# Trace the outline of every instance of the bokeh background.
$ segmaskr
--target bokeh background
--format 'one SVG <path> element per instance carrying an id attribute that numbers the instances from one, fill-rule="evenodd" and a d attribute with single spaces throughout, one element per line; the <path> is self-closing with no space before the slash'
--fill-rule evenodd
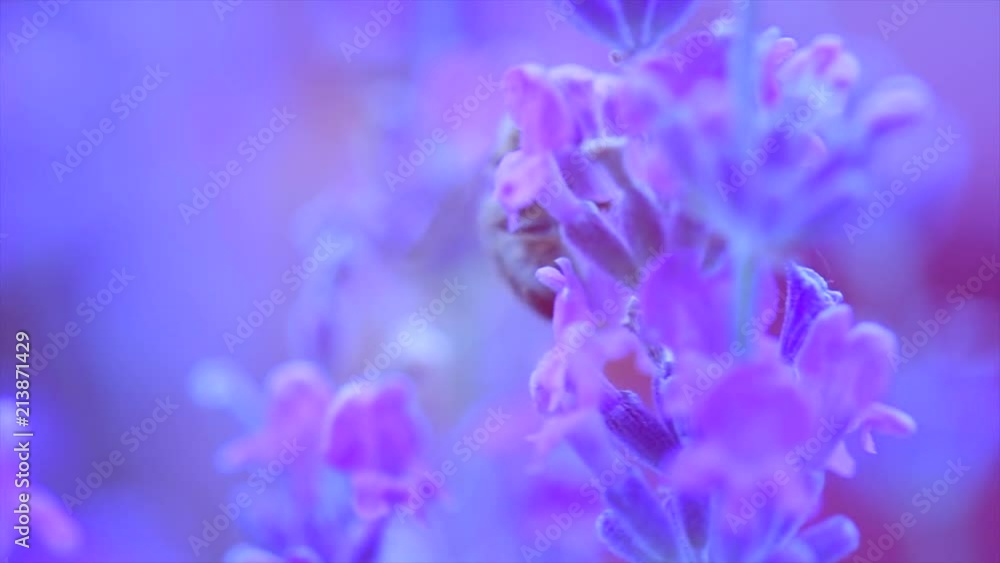
<path id="1" fill-rule="evenodd" d="M 518 546 L 534 538 L 534 528 L 515 522 L 531 502 L 531 487 L 557 473 L 570 495 L 588 480 L 571 456 L 554 457 L 548 470 L 527 471 L 531 452 L 522 442 L 539 424 L 529 405 L 526 377 L 552 337 L 548 326 L 509 294 L 482 248 L 477 220 L 479 202 L 490 187 L 488 169 L 504 109 L 502 90 L 485 88 L 517 62 L 575 63 L 610 72 L 615 65 L 606 48 L 552 15 L 550 3 L 529 0 L 409 1 L 365 44 L 354 37 L 388 3 L 344 1 L 46 1 L 0 2 L 0 315 L 4 350 L 0 396 L 12 396 L 14 333 L 28 331 L 37 350 L 59 348 L 32 377 L 32 480 L 60 496 L 122 444 L 121 436 L 168 398 L 180 406 L 72 513 L 82 536 L 71 555 L 1 546 L 12 561 L 220 561 L 227 547 L 249 537 L 248 525 L 232 526 L 196 557 L 187 540 L 246 477 L 216 472 L 216 451 L 243 431 L 234 418 L 200 405 L 190 383 L 197 369 L 238 369 L 259 381 L 279 363 L 296 358 L 318 359 L 341 384 L 361 372 L 397 328 L 457 277 L 466 288 L 392 366 L 412 373 L 442 452 L 500 405 L 516 416 L 454 479 L 450 527 L 402 530 L 388 560 L 521 561 Z M 912 439 L 881 442 L 879 455 L 864 459 L 855 480 L 830 479 L 825 504 L 860 523 L 863 546 L 914 506 L 913 496 L 942 478 L 951 460 L 970 468 L 884 556 L 884 561 L 1000 561 L 1000 387 L 1000 278 L 983 279 L 969 300 L 948 298 L 998 252 L 1000 187 L 1000 4 L 992 0 L 929 0 L 922 2 L 785 0 L 760 3 L 760 21 L 804 42 L 821 33 L 838 33 L 860 58 L 864 85 L 894 74 L 914 74 L 928 84 L 939 102 L 935 122 L 958 133 L 958 141 L 862 235 L 836 237 L 802 259 L 828 277 L 865 318 L 881 321 L 908 338 L 944 307 L 950 318 L 897 373 L 890 399 L 916 417 L 921 429 Z M 570 529 L 547 560 L 611 560 L 595 545 L 590 521 Z M 322 235 L 334 236 L 343 252 L 319 264 L 293 291 L 285 272 L 302 266 Z M 225 338 L 276 288 L 288 296 L 242 343 Z M 403 182 L 390 186 L 385 175 L 439 128 L 444 137 Z M 196 194 L 232 160 L 240 169 L 214 197 Z M 703 1 L 684 29 L 699 30 L 727 5 Z M 68 147 L 95 135 L 106 125 L 92 151 L 66 170 Z M 276 111 L 288 121 L 251 151 L 246 139 L 271 125 Z M 410 537 L 432 538 L 445 548 L 432 556 Z M 13 420 L 0 420 L 3 453 L 9 451 Z M 133 277 L 120 292 L 113 292 L 116 272 Z M 2 495 L 13 495 L 11 479 L 2 475 Z M 73 321 L 80 333 L 60 336 Z"/>

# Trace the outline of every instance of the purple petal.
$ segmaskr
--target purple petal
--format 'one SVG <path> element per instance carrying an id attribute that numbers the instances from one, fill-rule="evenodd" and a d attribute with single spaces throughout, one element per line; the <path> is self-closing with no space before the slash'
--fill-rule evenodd
<path id="1" fill-rule="evenodd" d="M 339 470 L 350 473 L 370 472 L 393 476 L 403 475 L 417 460 L 423 447 L 426 423 L 415 407 L 412 388 L 403 377 L 395 377 L 376 387 L 347 386 L 341 389 L 331 405 L 327 417 L 325 444 L 326 461 Z"/>
<path id="2" fill-rule="evenodd" d="M 839 421 L 850 422 L 886 391 L 893 371 L 892 358 L 896 348 L 896 337 L 883 327 L 872 323 L 860 323 L 854 327 L 851 307 L 837 304 L 819 314 L 805 338 L 796 360 L 796 367 L 804 387 L 815 395 L 821 403 L 825 415 Z"/>
<path id="3" fill-rule="evenodd" d="M 931 97 L 925 85 L 914 79 L 896 79 L 882 84 L 859 104 L 857 116 L 866 131 L 869 141 L 878 140 L 907 127 L 914 125 L 928 119 L 932 104 Z"/>
<path id="4" fill-rule="evenodd" d="M 807 545 L 813 553 L 817 563 L 837 563 L 852 553 L 860 546 L 860 533 L 856 525 L 847 516 L 837 515 L 829 518 L 804 530 L 799 534 L 798 539 Z"/>
<path id="5" fill-rule="evenodd" d="M 807 398 L 794 383 L 787 367 L 769 358 L 763 358 L 736 366 L 718 383 L 697 409 L 693 423 L 699 432 L 725 445 L 728 453 L 736 459 L 767 459 L 769 455 L 779 458 L 814 435 L 816 416 Z"/>
<path id="6" fill-rule="evenodd" d="M 503 157 L 496 170 L 494 181 L 495 198 L 509 214 L 516 213 L 532 204 L 546 186 L 552 186 L 561 181 L 550 155 L 542 153 L 530 153 L 520 150 L 509 153 Z"/>
<path id="7" fill-rule="evenodd" d="M 555 413 L 568 407 L 567 378 L 567 363 L 565 355 L 556 353 L 550 351 L 543 356 L 530 376 L 530 391 L 538 411 L 542 413 Z"/>
<path id="8" fill-rule="evenodd" d="M 333 396 L 332 389 L 320 367 L 316 364 L 306 361 L 290 361 L 278 366 L 269 374 L 267 384 L 269 397 L 268 420 L 273 427 L 287 430 L 290 434 L 283 437 L 291 437 L 304 429 L 315 427 L 315 422 L 321 418 Z"/>
<path id="9" fill-rule="evenodd" d="M 586 291 L 574 268 L 572 262 L 567 258 L 561 257 L 556 259 L 556 268 L 548 267 L 540 269 L 536 274 L 539 281 L 554 291 L 556 295 L 553 310 L 553 325 L 557 338 L 572 325 L 589 320 L 589 308 Z"/>
<path id="10" fill-rule="evenodd" d="M 504 78 L 507 101 L 513 120 L 520 130 L 520 149 L 530 153 L 552 151 L 561 148 L 573 139 L 574 125 L 570 109 L 562 95 L 548 77 L 545 70 L 537 65 L 525 65 L 508 70 Z"/>
<path id="11" fill-rule="evenodd" d="M 862 447 L 865 451 L 872 454 L 877 453 L 872 434 L 876 431 L 885 434 L 904 437 L 914 434 L 917 428 L 916 422 L 909 414 L 885 404 L 876 402 L 867 407 L 855 422 Z"/>
<path id="12" fill-rule="evenodd" d="M 587 204 L 577 209 L 571 217 L 560 218 L 567 239 L 588 258 L 617 280 L 630 285 L 635 281 L 635 268 L 629 250 L 621 238 L 593 204 Z"/>
<path id="13" fill-rule="evenodd" d="M 561 65 L 550 69 L 549 76 L 551 81 L 561 94 L 574 124 L 574 140 L 599 136 L 601 125 L 597 110 L 595 86 L 597 76 L 590 70 L 578 65 Z"/>

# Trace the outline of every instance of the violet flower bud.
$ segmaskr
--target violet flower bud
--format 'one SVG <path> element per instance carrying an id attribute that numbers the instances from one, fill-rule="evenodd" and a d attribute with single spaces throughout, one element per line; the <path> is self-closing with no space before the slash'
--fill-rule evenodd
<path id="1" fill-rule="evenodd" d="M 679 447 L 679 441 L 671 429 L 660 422 L 656 416 L 646 409 L 638 395 L 631 391 L 608 390 L 602 400 L 601 411 L 608 429 L 626 446 L 654 469 L 661 470 L 664 462 L 668 455 Z"/>
<path id="2" fill-rule="evenodd" d="M 813 320 L 825 309 L 843 301 L 843 296 L 840 292 L 829 289 L 827 282 L 818 273 L 806 267 L 791 263 L 786 268 L 787 282 L 785 315 L 780 335 L 781 356 L 785 361 L 792 362 L 800 349 Z"/>

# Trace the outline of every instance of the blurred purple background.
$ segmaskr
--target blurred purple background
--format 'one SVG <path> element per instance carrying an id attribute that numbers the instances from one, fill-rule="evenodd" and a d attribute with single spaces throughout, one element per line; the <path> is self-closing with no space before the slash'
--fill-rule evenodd
<path id="1" fill-rule="evenodd" d="M 457 277 L 468 288 L 434 323 L 405 365 L 415 376 L 438 441 L 449 444 L 499 404 L 514 412 L 516 428 L 487 456 L 506 457 L 510 469 L 470 468 L 456 493 L 470 537 L 441 541 L 497 543 L 496 560 L 519 560 L 520 532 L 492 520 L 490 507 L 519 502 L 501 492 L 528 478 L 512 457 L 535 426 L 525 378 L 551 338 L 548 326 L 511 296 L 480 246 L 477 203 L 491 186 L 486 171 L 504 110 L 502 90 L 483 88 L 472 112 L 453 109 L 520 62 L 576 63 L 611 71 L 608 49 L 546 13 L 552 6 L 540 1 L 405 1 L 367 45 L 346 57 L 344 47 L 386 2 L 68 2 L 31 34 L 22 29 L 46 2 L 4 2 L 0 6 L 4 45 L 0 54 L 0 273 L 2 337 L 9 341 L 0 396 L 13 395 L 13 334 L 25 329 L 36 346 L 65 343 L 33 378 L 34 478 L 60 496 L 122 444 L 120 437 L 168 397 L 180 405 L 74 513 L 85 539 L 74 561 L 215 561 L 244 535 L 235 526 L 195 558 L 187 539 L 244 478 L 215 472 L 215 451 L 240 432 L 236 422 L 192 402 L 188 376 L 204 359 L 223 359 L 259 379 L 285 359 L 320 356 L 339 383 L 362 371 L 394 329 Z M 916 417 L 921 429 L 912 439 L 885 441 L 851 481 L 830 478 L 827 505 L 854 518 L 862 528 L 862 549 L 915 504 L 912 498 L 958 460 L 971 468 L 885 556 L 884 561 L 996 561 L 1000 552 L 1000 378 L 1000 279 L 993 278 L 960 305 L 948 295 L 998 252 L 1000 150 L 1000 3 L 987 0 L 929 0 L 886 36 L 880 26 L 903 1 L 763 1 L 759 20 L 805 42 L 819 33 L 839 33 L 862 62 L 862 82 L 905 72 L 927 82 L 940 103 L 934 122 L 959 134 L 957 143 L 860 237 L 836 239 L 806 258 L 855 304 L 860 317 L 883 322 L 907 338 L 944 307 L 950 318 L 898 372 L 890 399 Z M 311 255 L 323 233 L 333 233 L 363 258 L 326 263 L 297 290 L 282 276 Z M 244 342 L 229 346 L 224 338 L 276 288 L 288 296 Z M 446 137 L 403 182 L 390 188 L 385 175 L 440 127 Z M 701 2 L 685 29 L 697 30 L 720 13 L 725 3 Z M 240 169 L 214 197 L 196 195 L 232 161 Z M 321 325 L 339 335 L 340 349 L 320 352 L 309 339 Z M 67 149 L 89 138 L 97 145 L 75 167 L 67 165 Z M 17 548 L 12 561 L 48 561 L 43 547 L 25 557 Z M 117 293 L 113 280 L 118 272 L 135 277 Z M 60 336 L 69 321 L 81 327 L 77 336 Z M 581 545 L 592 543 L 590 526 L 580 526 Z M 4 419 L 3 449 L 8 451 L 11 421 Z M 478 557 L 456 546 L 454 560 Z"/>

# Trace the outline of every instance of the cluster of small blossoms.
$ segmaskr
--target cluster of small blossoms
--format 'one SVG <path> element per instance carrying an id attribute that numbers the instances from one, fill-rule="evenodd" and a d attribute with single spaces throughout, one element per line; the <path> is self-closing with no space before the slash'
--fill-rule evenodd
<path id="1" fill-rule="evenodd" d="M 903 436 L 916 430 L 909 415 L 878 401 L 888 390 L 897 344 L 895 336 L 878 324 L 856 321 L 842 294 L 794 257 L 870 187 L 875 168 L 871 160 L 881 144 L 894 142 L 927 114 L 926 91 L 912 82 L 892 81 L 861 96 L 854 88 L 860 65 L 835 36 L 822 36 L 804 48 L 774 29 L 755 36 L 744 26 L 717 25 L 695 58 L 639 50 L 616 74 L 599 74 L 574 65 L 546 68 L 528 63 L 506 73 L 511 129 L 507 152 L 498 163 L 489 207 L 506 233 L 496 257 L 512 288 L 538 311 L 551 317 L 556 342 L 530 376 L 530 391 L 546 422 L 536 438 L 547 449 L 566 442 L 596 475 L 625 452 L 645 462 L 647 472 L 632 468 L 604 492 L 606 509 L 597 520 L 597 532 L 610 550 L 627 561 L 771 561 L 836 562 L 858 547 L 858 528 L 844 515 L 817 519 L 826 471 L 852 476 L 858 452 L 874 453 L 873 431 Z M 656 19 L 663 2 L 633 3 L 607 0 L 576 12 L 586 27 L 630 53 L 638 44 L 618 40 L 614 32 L 674 25 L 682 10 L 664 8 L 674 16 Z M 645 380 L 639 391 L 619 385 Z M 533 279 L 517 269 L 535 265 Z"/>
<path id="2" fill-rule="evenodd" d="M 266 390 L 259 390 L 248 375 L 229 366 L 209 361 L 197 368 L 192 377 L 192 395 L 205 406 L 229 411 L 248 427 L 248 433 L 224 446 L 217 454 L 216 465 L 222 473 L 249 472 L 245 488 L 235 497 L 240 507 L 250 513 L 248 526 L 261 545 L 238 544 L 226 552 L 225 563 L 256 563 L 345 561 L 360 562 L 377 560 L 388 523 L 401 511 L 411 516 L 414 511 L 404 504 L 425 478 L 422 463 L 429 425 L 416 403 L 413 383 L 403 374 L 386 374 L 375 386 L 347 385 L 335 389 L 324 370 L 313 362 L 298 360 L 278 365 L 267 377 Z M 204 536 L 193 535 L 188 539 L 196 555 L 209 544 Z"/>

